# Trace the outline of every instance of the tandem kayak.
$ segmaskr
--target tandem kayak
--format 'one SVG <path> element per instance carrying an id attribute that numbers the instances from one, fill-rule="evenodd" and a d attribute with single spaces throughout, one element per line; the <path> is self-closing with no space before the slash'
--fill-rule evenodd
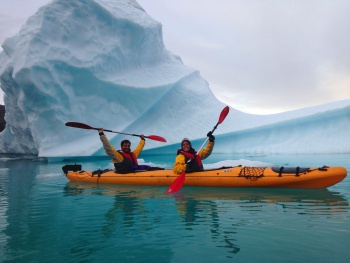
<path id="1" fill-rule="evenodd" d="M 249 188 L 326 188 L 338 183 L 344 179 L 347 175 L 347 170 L 343 167 L 331 167 L 325 166 L 318 168 L 294 167 L 256 167 L 237 166 L 233 167 L 223 167 L 216 169 L 205 170 L 200 172 L 186 173 L 186 177 L 184 185 L 189 186 L 224 187 Z M 62 169 L 70 181 L 106 184 L 139 185 L 146 185 L 169 186 L 179 176 L 174 174 L 172 170 L 163 169 L 148 171 L 136 171 L 132 173 L 122 174 L 116 173 L 115 170 L 108 170 L 84 171 L 79 163 L 74 165 L 64 165 Z"/>

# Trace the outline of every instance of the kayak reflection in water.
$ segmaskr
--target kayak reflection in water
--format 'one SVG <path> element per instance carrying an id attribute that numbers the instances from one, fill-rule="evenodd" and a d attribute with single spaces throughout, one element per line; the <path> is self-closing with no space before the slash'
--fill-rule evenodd
<path id="1" fill-rule="evenodd" d="M 135 149 L 132 152 L 130 148 L 132 143 L 128 140 L 121 141 L 121 150 L 116 150 L 110 143 L 107 137 L 104 133 L 104 129 L 102 128 L 98 130 L 102 144 L 107 155 L 110 156 L 117 172 L 120 173 L 128 173 L 133 172 L 137 170 L 148 170 L 150 167 L 146 165 L 138 165 L 137 159 L 143 149 L 145 145 L 145 138 L 143 134 L 140 135 L 141 140 Z"/>
<path id="2" fill-rule="evenodd" d="M 209 141 L 206 147 L 198 153 L 192 148 L 192 144 L 188 138 L 184 138 L 181 143 L 181 147 L 182 148 L 178 149 L 173 170 L 175 174 L 180 174 L 184 172 L 189 173 L 194 172 L 203 171 L 203 165 L 201 160 L 205 159 L 211 154 L 214 147 L 215 142 L 215 138 L 212 134 L 212 132 L 208 132 L 207 137 L 209 137 Z"/>

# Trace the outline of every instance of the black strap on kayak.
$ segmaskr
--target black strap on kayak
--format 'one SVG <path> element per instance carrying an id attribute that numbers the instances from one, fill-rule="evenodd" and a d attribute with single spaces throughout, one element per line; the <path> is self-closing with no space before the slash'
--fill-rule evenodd
<path id="1" fill-rule="evenodd" d="M 295 176 L 300 176 L 300 174 L 305 173 L 311 170 L 310 169 L 309 167 L 298 167 L 300 166 L 294 167 L 285 167 L 281 166 L 283 167 L 271 167 L 272 171 L 276 173 L 278 173 L 278 177 L 282 177 L 282 174 L 295 174 Z"/>
<path id="2" fill-rule="evenodd" d="M 113 170 L 108 169 L 102 170 L 98 169 L 98 170 L 92 172 L 91 178 L 92 177 L 96 174 L 97 174 L 99 178 L 101 175 L 101 174 L 108 172 Z"/>
<path id="3" fill-rule="evenodd" d="M 323 165 L 323 166 L 318 168 L 318 170 L 323 171 L 327 171 L 327 168 L 329 168 L 329 166 Z"/>
<path id="4" fill-rule="evenodd" d="M 281 177 L 284 169 L 283 165 L 281 168 L 280 166 L 279 173 L 278 177 Z"/>

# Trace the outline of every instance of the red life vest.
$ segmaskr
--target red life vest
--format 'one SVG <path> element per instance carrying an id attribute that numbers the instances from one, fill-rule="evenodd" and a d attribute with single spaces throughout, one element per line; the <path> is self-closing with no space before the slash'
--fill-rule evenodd
<path id="1" fill-rule="evenodd" d="M 203 171 L 203 165 L 200 156 L 195 152 L 194 154 L 187 152 L 181 150 L 181 151 L 178 152 L 181 153 L 185 156 L 185 161 L 187 165 L 188 161 L 194 159 L 195 163 L 187 172 Z"/>
<path id="2" fill-rule="evenodd" d="M 115 168 L 117 173 L 121 173 L 123 174 L 133 172 L 138 166 L 137 158 L 133 152 L 127 153 L 119 150 L 117 151 L 124 156 L 123 161 L 122 161 L 118 163 L 114 163 Z"/>
<path id="3" fill-rule="evenodd" d="M 127 153 L 122 151 L 118 151 L 119 153 L 123 155 L 124 159 L 126 158 L 132 162 L 133 164 L 138 165 L 138 162 L 136 157 L 134 153 L 133 152 Z"/>

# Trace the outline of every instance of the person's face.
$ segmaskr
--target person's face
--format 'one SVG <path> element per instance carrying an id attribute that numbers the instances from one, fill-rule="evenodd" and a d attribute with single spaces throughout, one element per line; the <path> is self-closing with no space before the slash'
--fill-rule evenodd
<path id="1" fill-rule="evenodd" d="M 191 148 L 190 143 L 186 141 L 185 140 L 182 144 L 182 150 L 185 151 L 189 151 Z"/>
<path id="2" fill-rule="evenodd" d="M 130 149 L 131 144 L 129 143 L 124 143 L 121 148 L 122 151 L 128 153 L 130 153 L 131 150 Z"/>

